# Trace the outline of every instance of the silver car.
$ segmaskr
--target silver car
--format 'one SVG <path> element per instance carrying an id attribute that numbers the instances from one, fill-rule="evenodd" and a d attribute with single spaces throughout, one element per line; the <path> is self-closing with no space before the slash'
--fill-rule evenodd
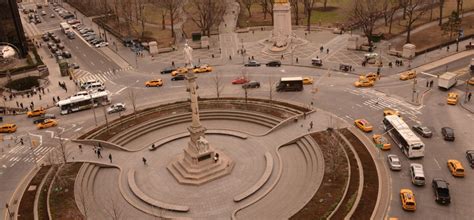
<path id="1" fill-rule="evenodd" d="M 107 113 L 110 114 L 122 111 L 125 111 L 126 109 L 125 104 L 123 103 L 115 103 L 117 104 L 112 104 L 111 106 L 107 108 Z"/>
<path id="2" fill-rule="evenodd" d="M 387 157 L 388 163 L 391 170 L 395 170 L 397 171 L 401 170 L 402 166 L 401 167 L 401 162 L 398 156 L 393 154 L 389 154 Z"/>
<path id="3" fill-rule="evenodd" d="M 410 172 L 411 180 L 414 185 L 422 186 L 425 185 L 425 177 L 424 173 L 423 166 L 422 164 L 415 163 L 411 163 L 410 166 Z"/>

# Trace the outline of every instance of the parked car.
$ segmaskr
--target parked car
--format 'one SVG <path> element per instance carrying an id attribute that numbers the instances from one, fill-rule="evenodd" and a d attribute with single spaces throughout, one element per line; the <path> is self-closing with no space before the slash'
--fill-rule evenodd
<path id="1" fill-rule="evenodd" d="M 252 81 L 248 82 L 242 85 L 242 88 L 246 89 L 251 88 L 259 88 L 260 86 L 260 82 L 255 81 Z"/>
<path id="2" fill-rule="evenodd" d="M 474 168 L 474 150 L 467 150 L 466 153 L 466 157 L 471 168 Z"/>
<path id="3" fill-rule="evenodd" d="M 232 81 L 232 84 L 244 84 L 250 81 L 245 77 L 239 77 L 235 79 Z"/>
<path id="4" fill-rule="evenodd" d="M 69 67 L 74 69 L 78 69 L 81 67 L 76 63 L 69 63 Z"/>
<path id="5" fill-rule="evenodd" d="M 42 40 L 46 42 L 50 40 L 49 36 L 47 34 L 43 34 L 45 35 L 42 35 Z"/>
<path id="6" fill-rule="evenodd" d="M 432 182 L 432 186 L 435 196 L 435 200 L 437 203 L 444 204 L 449 204 L 450 202 L 449 183 L 443 179 L 441 178 L 433 178 Z"/>
<path id="7" fill-rule="evenodd" d="M 122 111 L 125 111 L 126 109 L 125 104 L 123 103 L 115 103 L 117 104 L 113 104 L 107 108 L 107 113 L 110 114 Z"/>
<path id="8" fill-rule="evenodd" d="M 449 141 L 454 141 L 455 139 L 454 130 L 452 128 L 448 127 L 443 127 L 441 130 L 442 135 L 444 139 L 444 140 Z"/>
<path id="9" fill-rule="evenodd" d="M 95 45 L 96 48 L 105 47 L 109 45 L 109 43 L 107 42 L 100 42 L 96 44 Z"/>
<path id="10" fill-rule="evenodd" d="M 244 65 L 245 66 L 253 67 L 257 67 L 261 65 L 260 63 L 254 60 L 250 60 L 249 62 Z"/>
<path id="11" fill-rule="evenodd" d="M 388 156 L 387 154 L 388 165 L 389 163 L 389 168 L 392 170 L 400 171 L 402 168 L 401 162 L 398 156 L 394 154 L 389 154 Z"/>
<path id="12" fill-rule="evenodd" d="M 266 66 L 273 67 L 280 67 L 281 66 L 281 62 L 279 61 L 271 61 L 267 63 L 266 62 Z"/>
<path id="13" fill-rule="evenodd" d="M 412 183 L 415 185 L 421 186 L 425 185 L 425 177 L 424 172 L 423 165 L 418 163 L 411 163 L 410 166 L 410 174 Z"/>
<path id="14" fill-rule="evenodd" d="M 51 18 L 55 18 L 55 14 L 51 14 L 50 17 Z"/>
<path id="15" fill-rule="evenodd" d="M 56 45 L 58 46 L 57 47 L 60 49 L 64 49 L 65 48 L 64 44 L 60 43 Z"/>
<path id="16" fill-rule="evenodd" d="M 71 58 L 72 56 L 70 52 L 68 51 L 63 51 L 62 56 L 66 58 Z"/>
<path id="17" fill-rule="evenodd" d="M 171 80 L 174 81 L 185 80 L 186 78 L 186 76 L 184 75 L 179 75 L 172 77 Z"/>
<path id="18" fill-rule="evenodd" d="M 69 39 L 75 39 L 75 33 L 71 31 L 68 31 L 70 32 L 66 32 L 68 33 L 66 34 Z"/>
<path id="19" fill-rule="evenodd" d="M 432 136 L 432 132 L 428 127 L 420 125 L 420 124 L 416 125 L 413 125 L 412 128 L 415 132 L 419 134 L 423 137 L 427 138 L 431 138 Z"/>

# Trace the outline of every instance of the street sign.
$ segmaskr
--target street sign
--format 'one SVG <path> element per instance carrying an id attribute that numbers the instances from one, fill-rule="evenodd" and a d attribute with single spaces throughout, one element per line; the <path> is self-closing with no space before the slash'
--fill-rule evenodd
<path id="1" fill-rule="evenodd" d="M 383 149 L 383 144 L 376 144 L 376 147 L 381 149 L 382 147 Z"/>

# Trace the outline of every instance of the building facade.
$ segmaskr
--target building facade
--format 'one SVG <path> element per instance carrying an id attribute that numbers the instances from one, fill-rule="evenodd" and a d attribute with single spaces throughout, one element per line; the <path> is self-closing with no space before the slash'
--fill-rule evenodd
<path id="1" fill-rule="evenodd" d="M 14 45 L 16 50 L 18 50 L 20 57 L 24 58 L 27 55 L 28 47 L 24 31 L 22 25 L 18 8 L 17 1 L 15 0 L 0 0 L 0 44 L 5 42 Z"/>

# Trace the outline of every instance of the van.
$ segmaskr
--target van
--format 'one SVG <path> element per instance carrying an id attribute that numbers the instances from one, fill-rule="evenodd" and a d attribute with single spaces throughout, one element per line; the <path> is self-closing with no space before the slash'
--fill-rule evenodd
<path id="1" fill-rule="evenodd" d="M 410 166 L 410 172 L 411 180 L 414 185 L 421 186 L 425 185 L 425 177 L 423 167 L 421 164 L 415 163 L 411 163 Z"/>
<path id="2" fill-rule="evenodd" d="M 85 88 L 86 90 L 99 91 L 103 91 L 105 90 L 105 86 L 101 83 L 100 82 L 98 83 L 93 83 L 89 85 Z"/>
<path id="3" fill-rule="evenodd" d="M 5 125 L 1 125 L 0 128 L 0 133 L 11 133 L 16 132 L 17 128 L 15 124 L 3 124 Z"/>
<path id="4" fill-rule="evenodd" d="M 87 88 L 90 84 L 97 83 L 101 83 L 101 81 L 97 80 L 89 80 L 87 81 L 82 83 L 81 86 L 82 89 L 86 89 L 86 86 Z"/>

